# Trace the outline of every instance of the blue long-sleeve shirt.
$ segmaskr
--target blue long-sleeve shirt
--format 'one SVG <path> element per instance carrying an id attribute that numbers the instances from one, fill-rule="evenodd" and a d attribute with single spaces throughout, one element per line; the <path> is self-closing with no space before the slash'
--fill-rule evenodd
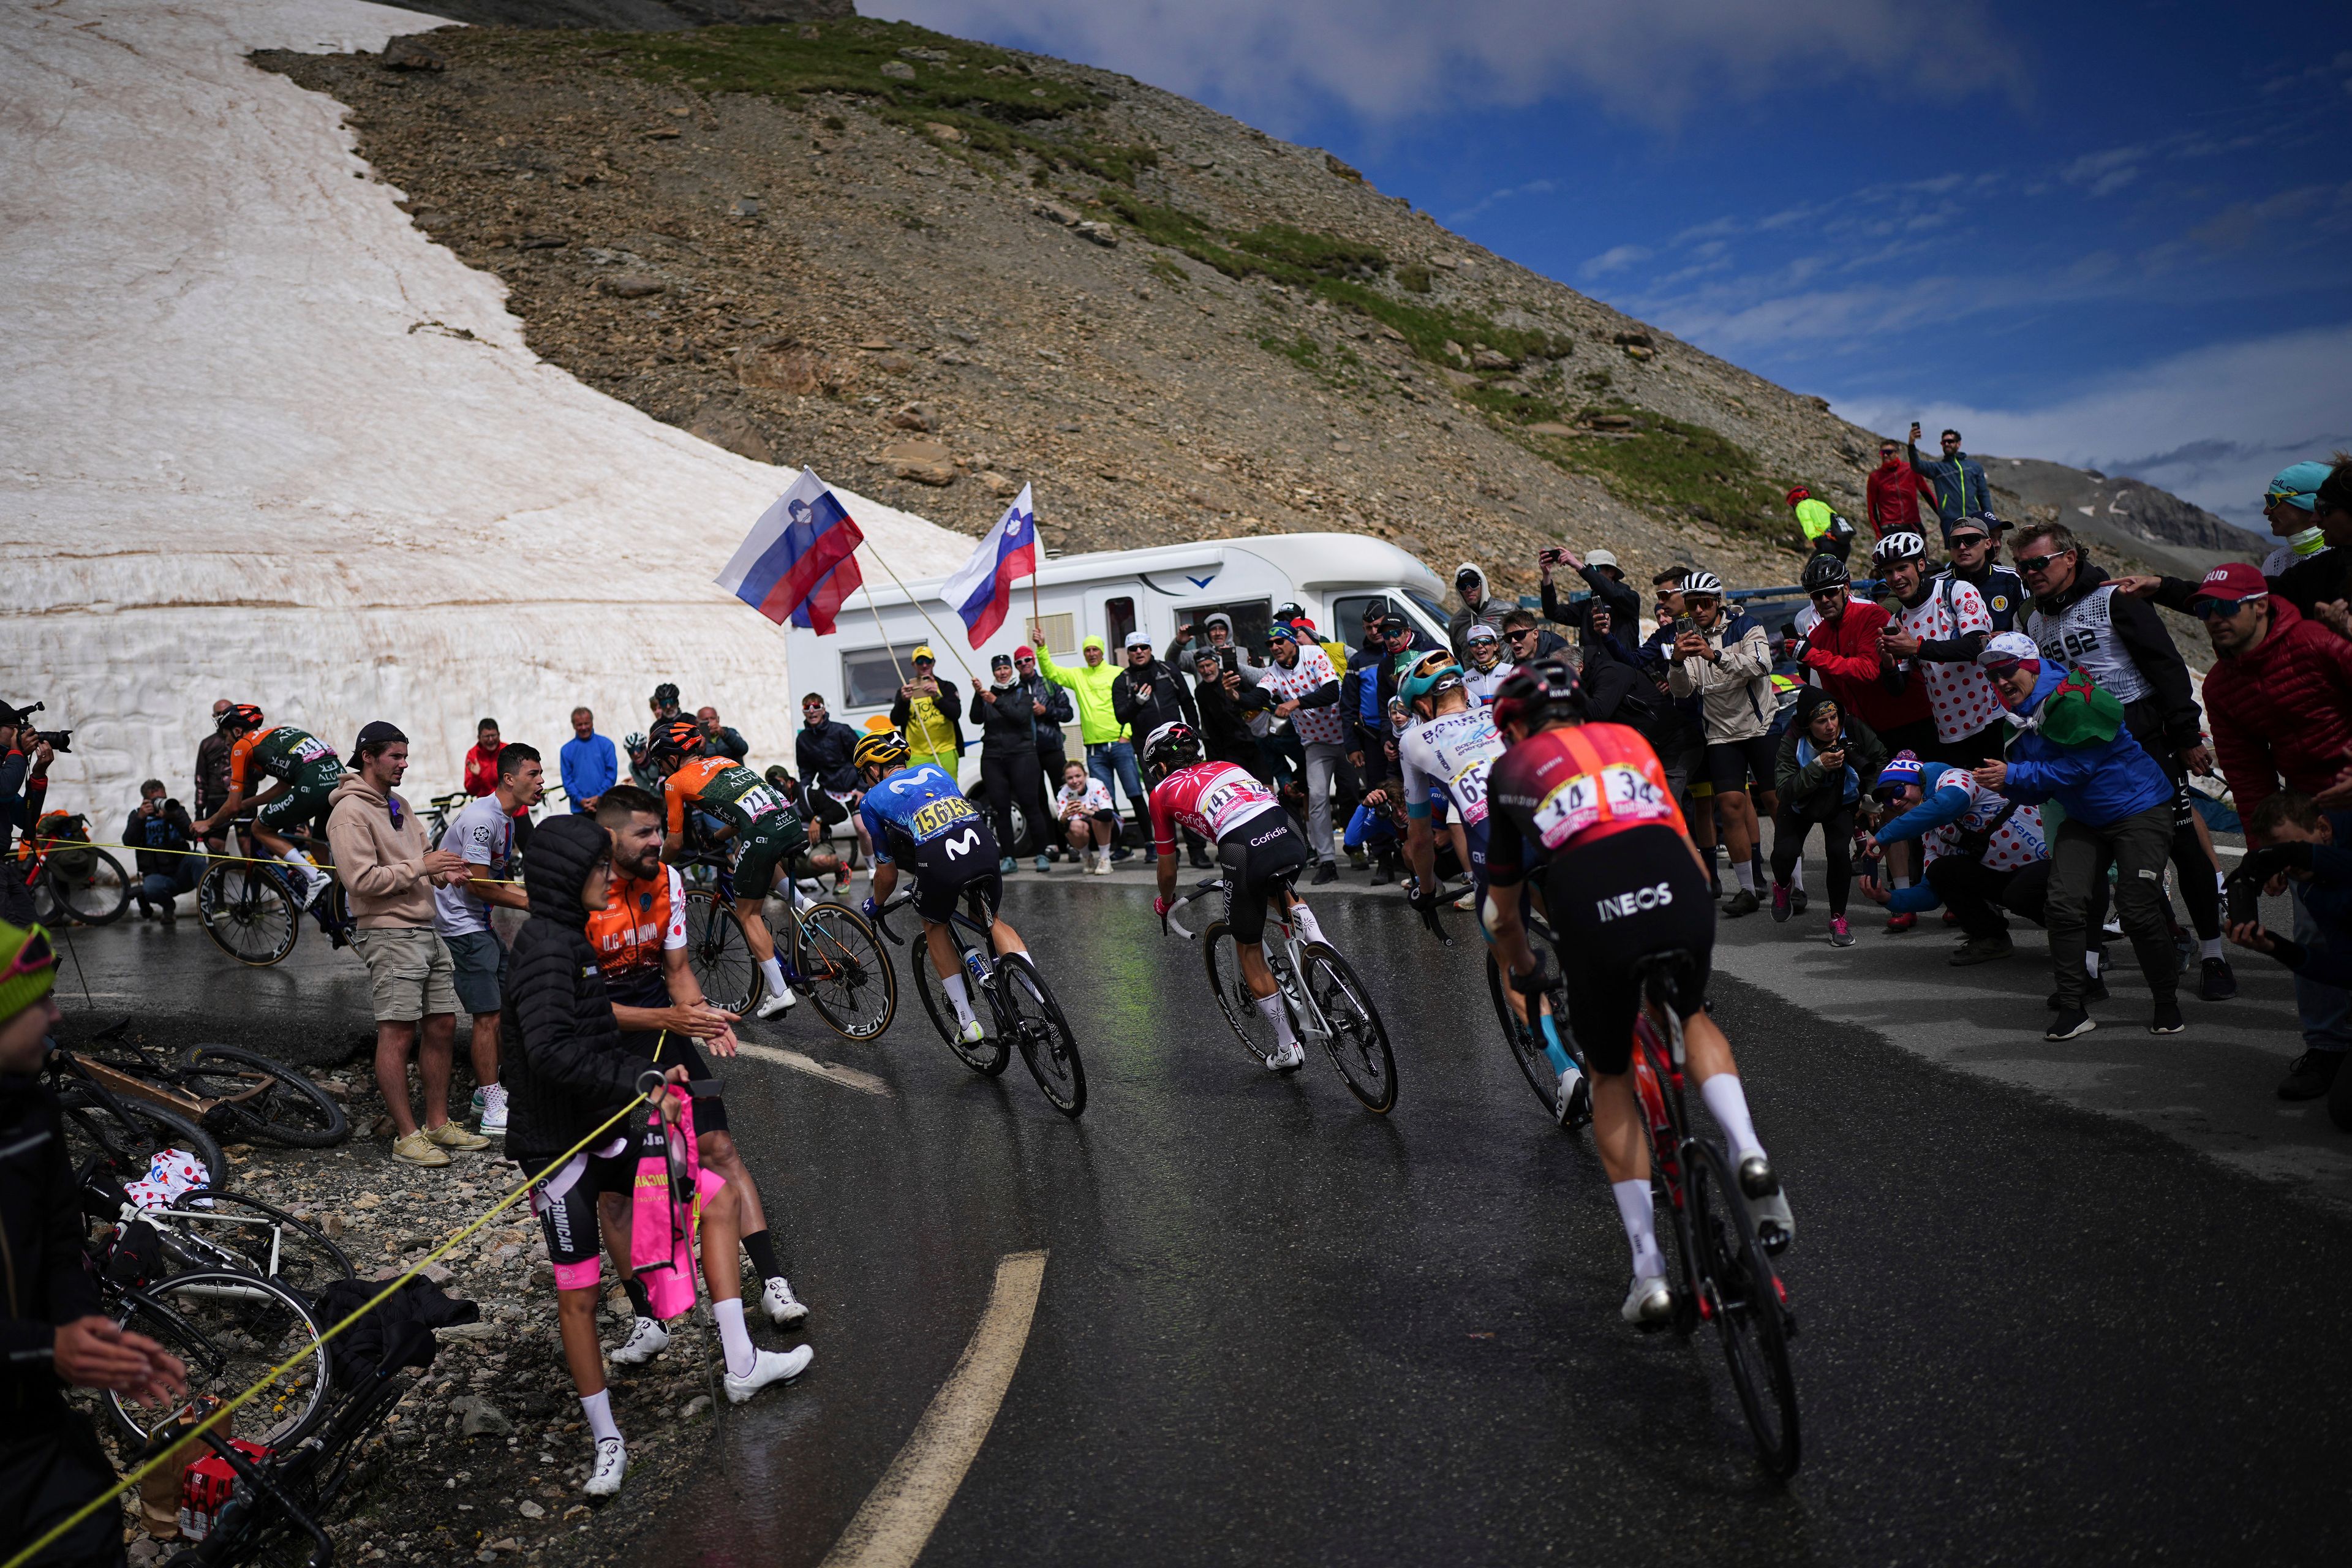
<path id="1" fill-rule="evenodd" d="M 617 752 L 611 739 L 593 733 L 585 739 L 576 738 L 564 743 L 560 751 L 560 775 L 573 814 L 584 813 L 583 802 L 600 796 L 619 780 Z"/>
<path id="2" fill-rule="evenodd" d="M 1980 462 L 1963 452 L 1949 458 L 1921 458 L 1916 447 L 1907 448 L 1912 468 L 1929 482 L 1934 493 L 1941 527 L 1948 543 L 1950 530 L 1962 516 L 1985 514 L 1992 511 L 1987 479 Z"/>

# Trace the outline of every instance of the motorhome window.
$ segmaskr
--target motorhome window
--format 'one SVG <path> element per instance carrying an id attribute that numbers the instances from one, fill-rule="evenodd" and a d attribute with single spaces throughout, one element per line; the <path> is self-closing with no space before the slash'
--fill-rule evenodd
<path id="1" fill-rule="evenodd" d="M 900 686 L 912 678 L 911 655 L 919 643 L 912 641 L 889 647 L 846 650 L 842 655 L 842 687 L 845 707 L 852 709 L 887 707 L 895 701 Z"/>
<path id="2" fill-rule="evenodd" d="M 1067 612 L 1038 616 L 1038 624 L 1043 632 L 1045 645 L 1057 659 L 1066 662 L 1076 657 L 1078 650 L 1078 637 L 1076 616 Z"/>
<path id="3" fill-rule="evenodd" d="M 1408 589 L 1403 591 L 1406 596 L 1425 614 L 1441 632 L 1449 626 L 1451 620 L 1451 613 L 1445 609 L 1436 601 L 1414 590 Z"/>
<path id="4" fill-rule="evenodd" d="M 1132 597 L 1122 596 L 1109 599 L 1105 604 L 1106 630 L 1105 635 L 1108 657 L 1115 660 L 1118 659 L 1127 637 L 1137 629 L 1135 602 Z"/>
<path id="5" fill-rule="evenodd" d="M 1185 623 L 1202 624 L 1212 614 L 1222 613 L 1231 618 L 1235 644 L 1262 658 L 1271 625 L 1272 603 L 1270 599 L 1261 598 L 1253 600 L 1195 605 L 1181 607 L 1176 614 L 1176 622 L 1180 626 Z"/>
<path id="6" fill-rule="evenodd" d="M 1402 595 L 1360 593 L 1336 597 L 1333 601 L 1333 626 L 1328 629 L 1332 637 L 1351 646 L 1357 645 L 1361 638 L 1363 619 L 1367 606 L 1376 605 L 1395 605 Z"/>

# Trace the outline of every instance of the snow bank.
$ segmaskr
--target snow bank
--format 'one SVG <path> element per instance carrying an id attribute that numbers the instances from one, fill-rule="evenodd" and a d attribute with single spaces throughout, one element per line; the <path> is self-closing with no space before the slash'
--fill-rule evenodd
<path id="1" fill-rule="evenodd" d="M 743 729 L 759 762 L 788 759 L 797 712 L 781 633 L 710 581 L 790 472 L 734 457 L 585 387 L 530 353 L 497 278 L 469 269 L 415 229 L 354 153 L 338 105 L 242 60 L 254 48 L 370 49 L 439 20 L 354 0 L 57 0 L 0 8 L 0 543 L 9 562 L 0 618 L 0 698 L 47 702 L 42 723 L 73 727 L 76 751 L 55 769 L 51 798 L 113 828 L 151 773 L 185 798 L 215 698 L 250 700 L 343 748 L 367 719 L 392 718 L 415 740 L 414 795 L 454 787 L 475 721 L 486 713 L 551 753 L 581 701 L 613 737 L 643 725 L 651 686 L 667 679 Z M 971 541 L 843 490 L 868 537 L 909 580 L 951 570 Z"/>

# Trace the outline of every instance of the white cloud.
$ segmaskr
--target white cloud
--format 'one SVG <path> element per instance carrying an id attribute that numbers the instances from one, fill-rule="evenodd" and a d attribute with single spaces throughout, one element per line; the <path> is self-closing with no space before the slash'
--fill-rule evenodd
<path id="1" fill-rule="evenodd" d="M 2265 531 L 2257 500 L 2269 477 L 2292 461 L 2326 458 L 2333 449 L 2352 447 L 2352 323 L 2210 346 L 2116 374 L 2102 383 L 2036 408 L 1988 408 L 1868 396 L 1837 400 L 1841 412 L 1871 428 L 1899 435 L 1914 417 L 1931 430 L 1948 426 L 1963 430 L 1969 450 L 2056 460 L 2158 485 L 2258 532 Z"/>
<path id="2" fill-rule="evenodd" d="M 1588 278 L 1599 278 L 1620 270 L 1649 258 L 1653 253 L 1648 248 L 1634 245 L 1620 245 L 1601 253 L 1584 263 L 1580 268 L 1581 275 Z"/>
<path id="3" fill-rule="evenodd" d="M 1990 22 L 1983 0 L 1965 0 L 1928 9 L 1888 0 L 1654 0 L 1636 7 L 1580 0 L 1465 0 L 1438 7 L 1412 0 L 868 0 L 867 13 L 920 23 L 951 34 L 1014 42 L 1118 70 L 1280 127 L 1298 121 L 1305 99 L 1337 101 L 1370 121 L 1435 119 L 1464 104 L 1516 108 L 1563 91 L 1581 92 L 1627 118 L 1664 125 L 1709 101 L 1756 99 L 1793 81 L 1814 93 L 1848 76 L 1879 80 L 1888 60 L 1917 58 L 1931 48 L 1937 66 L 1921 79 L 1926 90 L 1949 98 L 2020 82 L 2016 54 Z"/>

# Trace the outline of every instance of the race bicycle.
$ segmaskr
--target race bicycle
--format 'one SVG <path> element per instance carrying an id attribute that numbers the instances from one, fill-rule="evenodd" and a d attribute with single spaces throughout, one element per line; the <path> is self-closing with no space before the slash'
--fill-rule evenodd
<path id="1" fill-rule="evenodd" d="M 1559 1078 L 1545 1049 L 1544 1014 L 1537 1010 L 1532 1025 L 1513 1007 L 1513 993 L 1489 946 L 1486 960 L 1487 984 L 1495 1013 L 1512 1057 L 1550 1120 L 1570 1130 L 1589 1123 L 1591 1118 L 1589 1096 L 1563 1121 L 1559 1101 Z M 1551 1029 L 1580 1074 L 1588 1070 L 1569 1026 L 1565 991 L 1556 981 L 1546 995 Z M 1531 908 L 1522 910 L 1530 944 L 1553 945 L 1554 935 L 1540 911 Z"/>
<path id="2" fill-rule="evenodd" d="M 1676 951 L 1648 955 L 1633 965 L 1645 1004 L 1635 1024 L 1634 1087 L 1651 1138 L 1652 1183 L 1673 1218 L 1680 1269 L 1669 1321 L 1677 1333 L 1687 1337 L 1701 1321 L 1712 1322 L 1718 1334 L 1736 1393 L 1764 1468 L 1783 1479 L 1797 1469 L 1801 1456 L 1800 1420 L 1788 1343 L 1798 1332 L 1787 1290 L 1761 1243 L 1730 1159 L 1719 1142 L 1693 1132 L 1685 1102 L 1683 1027 L 1671 998 L 1687 985 L 1693 966 L 1689 953 Z M 1554 998 L 1564 1018 L 1564 995 Z"/>
<path id="3" fill-rule="evenodd" d="M 872 928 L 857 911 L 837 903 L 813 900 L 794 882 L 780 878 L 789 931 L 775 934 L 775 950 L 792 990 L 809 999 L 828 1025 L 845 1038 L 865 1042 L 883 1035 L 894 1018 L 898 992 L 896 973 Z M 703 848 L 678 864 L 682 874 L 698 868 L 708 875 L 709 884 L 687 893 L 688 963 L 709 1001 L 738 1016 L 747 1015 L 762 995 L 762 976 L 736 910 L 730 858 L 716 848 Z"/>
<path id="4" fill-rule="evenodd" d="M 86 817 L 52 815 L 24 838 L 16 862 L 4 873 L 16 878 L 32 894 L 35 920 L 47 924 L 66 921 L 94 926 L 110 924 L 124 913 L 134 883 L 113 856 L 89 841 Z"/>
<path id="5" fill-rule="evenodd" d="M 280 858 L 252 855 L 249 836 L 232 840 L 246 856 L 215 858 L 196 885 L 198 921 L 215 944 L 238 962 L 257 968 L 278 964 L 293 952 L 300 933 L 303 905 L 289 866 Z M 335 948 L 345 946 L 356 926 L 343 886 L 329 872 L 329 883 L 310 914 Z M 298 831 L 287 832 L 288 841 L 316 852 L 320 847 Z"/>
<path id="6" fill-rule="evenodd" d="M 1085 1070 L 1075 1037 L 1051 989 L 1028 952 L 998 953 L 993 943 L 993 922 L 982 919 L 976 893 L 971 900 L 976 913 L 955 909 L 945 924 L 974 993 L 986 1000 L 989 1014 L 979 1043 L 965 1043 L 920 933 L 908 951 L 909 971 L 926 1012 L 940 1037 L 967 1067 L 989 1078 L 1003 1073 L 1015 1045 L 1047 1100 L 1073 1120 L 1082 1113 L 1087 1098 Z M 888 916 L 915 899 L 916 884 L 911 877 L 905 887 L 877 912 L 881 931 L 896 945 L 906 942 L 889 928 Z"/>
<path id="7" fill-rule="evenodd" d="M 259 1138 L 289 1147 L 326 1148 L 349 1138 L 349 1122 L 340 1104 L 302 1073 L 268 1057 L 225 1044 L 197 1044 L 174 1058 L 149 1046 L 120 1043 L 121 1024 L 97 1034 L 75 1054 L 83 1072 L 125 1100 L 162 1106 L 228 1142 Z"/>
<path id="8" fill-rule="evenodd" d="M 1366 987 L 1344 957 L 1326 941 L 1307 941 L 1293 921 L 1269 913 L 1264 954 L 1298 1040 L 1323 1049 L 1350 1092 L 1368 1110 L 1384 1115 L 1395 1103 L 1397 1086 L 1392 1053 L 1386 1029 Z M 1168 911 L 1168 928 L 1187 940 L 1202 940 L 1209 985 L 1226 1021 L 1245 1049 L 1263 1065 L 1271 1065 L 1277 1042 L 1242 973 L 1238 947 L 1224 920 L 1215 920 L 1199 933 L 1189 930 L 1175 918 L 1183 908 L 1212 895 L 1225 896 L 1229 885 L 1223 879 L 1208 879 L 1174 902 Z"/>

